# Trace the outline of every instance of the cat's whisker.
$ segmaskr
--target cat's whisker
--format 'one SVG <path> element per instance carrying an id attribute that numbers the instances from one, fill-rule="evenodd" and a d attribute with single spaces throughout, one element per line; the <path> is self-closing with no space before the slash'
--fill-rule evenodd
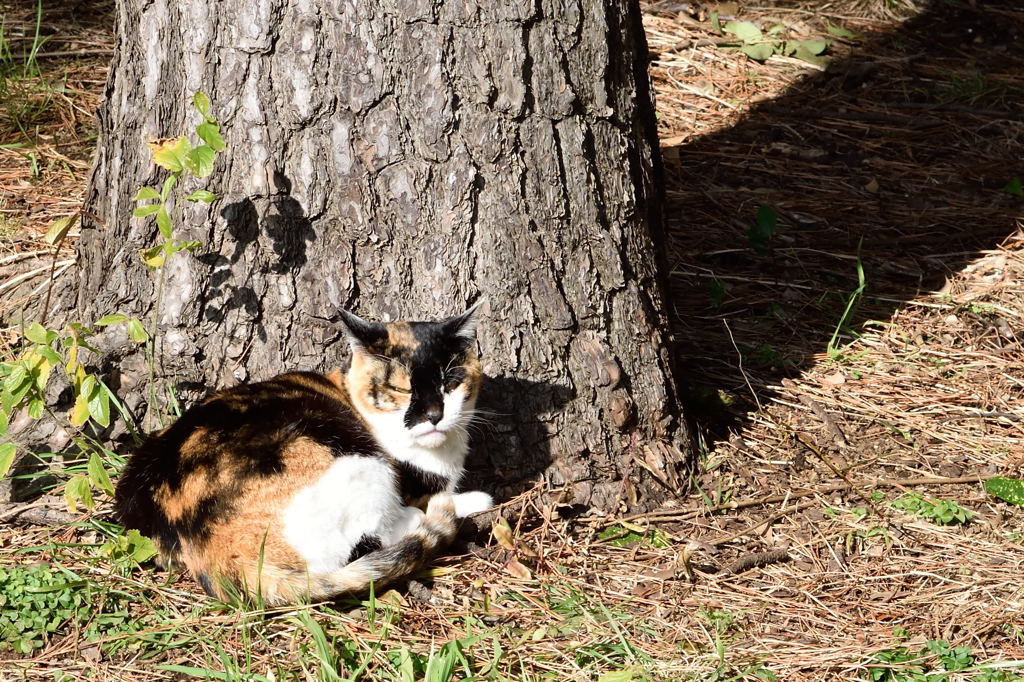
<path id="1" fill-rule="evenodd" d="M 482 410 L 478 408 L 464 410 L 463 414 L 468 414 L 471 418 L 475 418 L 485 422 L 493 421 L 490 417 L 499 416 L 498 413 Z"/>

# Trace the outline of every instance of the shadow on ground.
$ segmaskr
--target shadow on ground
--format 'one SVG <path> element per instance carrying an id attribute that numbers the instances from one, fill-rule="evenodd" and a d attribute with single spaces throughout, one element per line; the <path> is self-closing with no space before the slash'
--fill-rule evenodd
<path id="1" fill-rule="evenodd" d="M 736 125 L 683 146 L 664 149 L 667 200 L 665 210 L 671 272 L 669 297 L 686 381 L 693 385 L 691 408 L 717 438 L 743 413 L 775 394 L 771 386 L 799 373 L 827 352 L 858 282 L 858 263 L 862 264 L 866 287 L 836 341 L 838 346 L 867 320 L 887 321 L 898 306 L 924 292 L 940 290 L 949 276 L 1014 232 L 1024 211 L 1024 200 L 1007 184 L 1024 178 L 1024 15 L 1010 3 L 937 2 L 893 33 L 864 37 L 853 54 L 823 72 L 801 80 L 781 97 L 757 106 Z M 772 237 L 749 233 L 762 205 L 778 218 Z"/>

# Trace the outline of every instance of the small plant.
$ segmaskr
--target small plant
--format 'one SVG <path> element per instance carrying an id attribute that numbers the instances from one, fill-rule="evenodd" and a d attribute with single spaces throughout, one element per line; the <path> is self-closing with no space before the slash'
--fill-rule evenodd
<path id="1" fill-rule="evenodd" d="M 860 300 L 866 288 L 866 278 L 862 262 L 860 257 L 862 242 L 858 243 L 856 267 L 858 279 L 858 287 L 849 295 L 844 311 L 839 320 L 832 336 L 827 345 L 826 351 L 829 358 L 837 362 L 842 359 L 843 354 L 838 344 L 840 334 L 848 329 L 849 322 L 855 314 Z"/>
<path id="2" fill-rule="evenodd" d="M 139 565 L 155 557 L 157 553 L 155 545 L 149 538 L 142 536 L 138 530 L 132 529 L 125 533 L 114 536 L 100 547 L 100 554 L 108 558 L 117 573 L 127 575 Z"/>
<path id="3" fill-rule="evenodd" d="M 82 630 L 87 640 L 94 641 L 138 629 L 140 622 L 127 610 L 135 597 L 118 591 L 105 589 L 81 579 L 69 571 L 43 564 L 33 566 L 0 568 L 0 651 L 13 651 L 19 654 L 28 654 L 42 647 L 53 637 L 73 628 Z"/>
<path id="4" fill-rule="evenodd" d="M 981 71 L 975 70 L 968 73 L 958 73 L 950 74 L 949 80 L 939 83 L 936 88 L 937 94 L 948 101 L 959 102 L 965 102 L 971 104 L 975 104 L 995 89 Z"/>
<path id="5" fill-rule="evenodd" d="M 637 544 L 642 545 L 646 544 L 658 548 L 663 548 L 671 546 L 671 540 L 664 532 L 656 529 L 648 530 L 636 525 L 628 523 L 623 523 L 608 527 L 597 535 L 600 540 L 617 547 L 629 547 Z"/>
<path id="6" fill-rule="evenodd" d="M 743 359 L 753 367 L 775 368 L 784 366 L 784 362 L 780 353 L 771 343 L 762 343 L 752 348 L 748 347 L 744 348 Z"/>
<path id="7" fill-rule="evenodd" d="M 168 138 L 147 143 L 151 151 L 154 163 L 170 172 L 160 189 L 145 186 L 137 192 L 135 199 L 139 204 L 132 215 L 140 219 L 154 214 L 161 241 L 139 254 L 149 269 L 159 271 L 151 320 L 151 336 L 157 336 L 166 276 L 165 264 L 175 254 L 183 250 L 194 251 L 202 245 L 197 240 L 180 241 L 175 238 L 172 216 L 171 193 L 183 174 L 187 173 L 198 179 L 207 177 L 212 173 L 216 156 L 226 148 L 217 120 L 210 115 L 210 100 L 203 92 L 197 92 L 193 97 L 193 106 L 202 118 L 202 122 L 194 129 L 203 144 L 193 145 L 185 135 L 174 138 Z M 149 384 L 148 417 L 152 415 L 156 404 L 156 345 L 151 342 L 147 348 L 147 362 L 149 369 Z M 211 203 L 217 197 L 209 190 L 199 189 L 187 196 L 185 201 Z"/>
<path id="8" fill-rule="evenodd" d="M 136 432 L 136 426 L 98 374 L 91 371 L 79 358 L 85 352 L 99 353 L 88 341 L 101 328 L 123 325 L 130 340 L 146 345 L 152 391 L 155 359 L 154 341 L 168 259 L 181 250 L 195 250 L 200 242 L 175 240 L 172 217 L 173 203 L 172 192 L 180 177 L 186 172 L 199 179 L 211 174 L 216 154 L 226 148 L 217 121 L 210 114 L 210 102 L 206 95 L 200 92 L 194 95 L 192 104 L 203 120 L 194 130 L 203 143 L 193 146 L 185 136 L 149 143 L 154 163 L 170 171 L 160 190 L 150 187 L 141 188 L 134 199 L 143 203 L 132 213 L 136 218 L 154 215 L 161 241 L 141 254 L 146 266 L 160 272 L 152 318 L 152 330 L 148 332 L 140 319 L 117 313 L 106 315 L 90 325 L 74 321 L 61 330 L 47 328 L 38 322 L 29 323 L 22 331 L 24 341 L 15 360 L 0 362 L 0 437 L 5 437 L 11 417 L 23 410 L 31 419 L 39 419 L 46 413 L 60 420 L 47 404 L 47 391 L 55 371 L 64 373 L 66 382 L 72 389 L 73 405 L 66 417 L 71 432 L 77 434 L 80 459 L 86 463 L 85 471 L 67 481 L 64 494 L 70 510 L 75 510 L 79 504 L 89 509 L 93 507 L 93 488 L 114 495 L 107 465 L 117 457 L 93 438 L 97 431 L 110 426 L 113 408 L 124 418 L 131 432 Z M 55 222 L 47 233 L 46 241 L 57 246 L 75 223 L 76 215 Z M 5 476 L 13 465 L 18 450 L 15 442 L 2 442 L 0 446 L 0 477 Z M 217 198 L 210 191 L 199 189 L 187 196 L 185 201 L 210 203 Z M 92 422 L 92 432 L 85 429 Z"/>
<path id="9" fill-rule="evenodd" d="M 749 57 L 757 61 L 764 61 L 775 55 L 789 56 L 817 65 L 827 64 L 827 59 L 821 56 L 832 42 L 830 39 L 812 40 L 800 40 L 783 37 L 786 27 L 782 24 L 775 24 L 763 32 L 756 24 L 745 21 L 729 21 L 723 26 L 717 27 L 720 31 L 734 35 L 740 41 L 740 49 Z"/>
<path id="10" fill-rule="evenodd" d="M 721 310 L 726 298 L 726 289 L 723 283 L 715 277 L 709 282 L 709 297 L 712 309 L 716 310 Z"/>
<path id="11" fill-rule="evenodd" d="M 971 649 L 965 645 L 953 646 L 945 640 L 928 640 L 921 649 L 900 646 L 877 652 L 867 665 L 870 681 L 875 682 L 950 682 L 952 673 L 958 673 L 957 679 L 969 679 L 975 682 L 1018 682 L 1024 679 L 1011 670 L 999 668 L 989 665 L 976 665 Z M 904 632 L 894 635 L 901 638 L 909 636 Z"/>
<path id="12" fill-rule="evenodd" d="M 947 525 L 964 524 L 970 521 L 972 514 L 954 501 L 950 500 L 935 500 L 923 497 L 920 493 L 913 492 L 899 498 L 891 503 L 894 508 L 911 513 L 940 525 Z"/>
<path id="13" fill-rule="evenodd" d="M 977 315 L 992 315 L 996 313 L 996 308 L 992 305 L 981 303 L 971 303 L 968 307 L 969 311 Z"/>
<path id="14" fill-rule="evenodd" d="M 757 253 L 763 255 L 770 251 L 770 240 L 776 231 L 778 222 L 778 214 L 774 209 L 768 206 L 759 206 L 756 212 L 755 222 L 749 229 L 747 234 L 751 248 Z"/>
<path id="15" fill-rule="evenodd" d="M 112 393 L 97 375 L 89 372 L 79 359 L 81 349 L 94 350 L 86 341 L 95 331 L 80 323 L 71 323 L 62 331 L 46 328 L 35 321 L 22 330 L 24 342 L 20 354 L 14 360 L 0 363 L 0 438 L 6 435 L 10 419 L 22 409 L 33 419 L 40 419 L 48 409 L 46 403 L 46 391 L 54 370 L 62 371 L 73 392 L 74 404 L 66 419 L 75 431 L 91 420 L 97 427 L 107 427 L 110 423 L 112 405 L 119 406 Z M 14 460 L 16 444 L 8 442 L 0 445 L 0 477 L 6 474 Z M 137 336 L 133 330 L 142 330 L 140 321 L 122 316 L 122 321 L 127 322 L 130 336 L 140 343 L 146 336 Z"/>
<path id="16" fill-rule="evenodd" d="M 210 114 L 210 101 L 204 93 L 199 92 L 193 96 L 193 105 L 204 121 L 196 127 L 195 132 L 204 144 L 193 146 L 185 135 L 147 143 L 152 153 L 154 163 L 171 172 L 159 191 L 152 187 L 142 187 L 134 198 L 140 204 L 133 213 L 133 217 L 144 217 L 155 214 L 159 233 L 164 241 L 142 252 L 142 260 L 151 268 L 156 269 L 163 265 L 169 257 L 182 250 L 193 250 L 202 245 L 196 241 L 180 242 L 174 239 L 169 200 L 171 192 L 183 173 L 187 172 L 197 178 L 205 178 L 212 173 L 216 154 L 224 150 L 226 145 L 219 131 L 219 124 Z M 198 190 L 186 197 L 186 201 L 210 203 L 217 198 L 214 194 L 206 190 Z M 155 199 L 155 203 L 140 203 Z"/>

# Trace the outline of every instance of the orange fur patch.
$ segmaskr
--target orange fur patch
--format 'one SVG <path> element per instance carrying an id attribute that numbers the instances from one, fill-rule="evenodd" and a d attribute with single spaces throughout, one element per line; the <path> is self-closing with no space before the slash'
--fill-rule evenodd
<path id="1" fill-rule="evenodd" d="M 419 342 L 414 335 L 408 323 L 402 322 L 395 322 L 387 325 L 388 337 L 388 342 L 392 348 L 402 348 L 407 349 L 410 353 L 416 350 L 419 346 Z"/>
<path id="2" fill-rule="evenodd" d="M 247 588 L 255 592 L 253 567 L 262 564 L 267 580 L 273 582 L 276 573 L 303 571 L 306 563 L 283 537 L 281 517 L 294 496 L 302 489 L 314 483 L 333 464 L 334 458 L 328 448 L 306 437 L 299 437 L 282 452 L 284 470 L 277 475 L 250 478 L 234 502 L 235 512 L 229 520 L 214 526 L 212 533 L 201 545 L 183 548 L 182 559 L 194 576 L 207 575 L 217 587 L 217 577 L 236 582 L 248 582 Z"/>

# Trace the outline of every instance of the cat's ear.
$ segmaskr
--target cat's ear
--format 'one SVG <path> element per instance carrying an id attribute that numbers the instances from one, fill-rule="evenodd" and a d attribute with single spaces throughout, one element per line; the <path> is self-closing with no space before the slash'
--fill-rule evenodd
<path id="1" fill-rule="evenodd" d="M 381 324 L 369 322 L 343 309 L 339 310 L 342 323 L 342 327 L 353 350 L 364 351 L 377 340 L 386 337 L 386 331 Z"/>
<path id="2" fill-rule="evenodd" d="M 441 322 L 448 334 L 470 340 L 476 339 L 476 328 L 479 317 L 478 312 L 484 301 L 480 300 L 465 312 L 459 315 L 446 319 Z"/>

